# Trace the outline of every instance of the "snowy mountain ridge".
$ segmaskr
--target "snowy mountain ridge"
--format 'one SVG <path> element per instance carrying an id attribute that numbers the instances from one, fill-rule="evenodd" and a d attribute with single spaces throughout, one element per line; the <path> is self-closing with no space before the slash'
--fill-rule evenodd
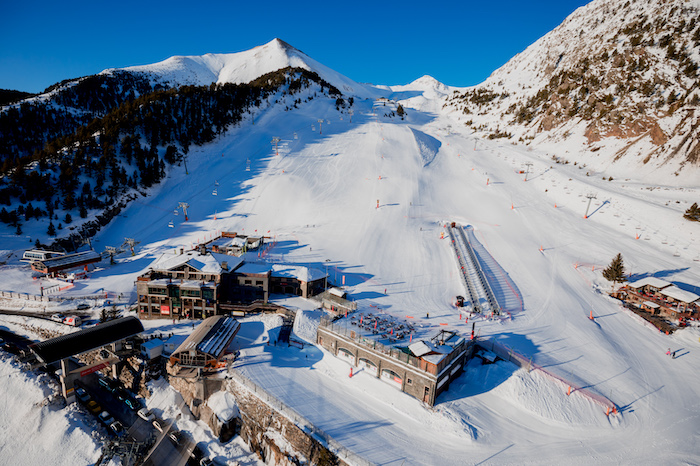
<path id="1" fill-rule="evenodd" d="M 243 52 L 220 54 L 209 53 L 201 56 L 174 56 L 154 64 L 128 67 L 120 70 L 135 73 L 142 73 L 151 76 L 154 82 L 166 84 L 170 87 L 185 85 L 202 85 L 230 83 L 248 83 L 265 74 L 289 67 L 306 69 L 315 72 L 346 95 L 367 98 L 376 97 L 379 93 L 371 86 L 360 84 L 327 67 L 280 39 L 274 39 L 268 43 Z M 102 72 L 104 74 L 114 73 L 115 69 L 109 69 Z"/>
<path id="2" fill-rule="evenodd" d="M 679 0 L 660 1 L 595 0 L 571 14 L 563 23 L 498 69 L 483 83 L 449 98 L 447 106 L 477 132 L 492 138 L 504 137 L 538 146 L 547 150 L 558 150 L 565 141 L 570 154 L 566 156 L 597 171 L 611 169 L 619 174 L 632 168 L 646 176 L 674 176 L 687 166 L 697 166 L 700 159 L 700 147 L 697 143 L 700 121 L 696 114 L 700 101 L 697 70 L 700 63 L 700 2 Z"/>

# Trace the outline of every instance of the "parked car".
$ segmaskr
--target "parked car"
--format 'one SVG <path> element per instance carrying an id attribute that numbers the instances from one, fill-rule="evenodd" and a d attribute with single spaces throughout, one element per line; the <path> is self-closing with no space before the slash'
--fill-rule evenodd
<path id="1" fill-rule="evenodd" d="M 160 432 L 162 433 L 163 431 L 163 427 L 157 419 L 152 421 L 152 425 Z"/>
<path id="2" fill-rule="evenodd" d="M 54 313 L 56 314 L 51 315 L 50 319 L 56 322 L 62 323 L 65 317 L 63 314 L 59 313 Z"/>
<path id="3" fill-rule="evenodd" d="M 168 437 L 173 444 L 177 446 L 179 446 L 183 444 L 184 440 L 184 435 L 179 431 L 171 431 L 168 435 Z"/>
<path id="4" fill-rule="evenodd" d="M 125 401 L 130 395 L 124 388 L 120 387 L 113 391 L 117 398 L 121 401 Z"/>
<path id="5" fill-rule="evenodd" d="M 113 433 L 119 437 L 120 437 L 124 436 L 126 432 L 125 431 L 123 426 L 119 421 L 115 421 L 109 425 L 109 427 L 112 431 Z"/>
<path id="6" fill-rule="evenodd" d="M 105 427 L 109 427 L 113 422 L 115 422 L 114 418 L 106 411 L 102 411 L 99 415 L 98 417 L 99 421 L 103 423 Z"/>
<path id="7" fill-rule="evenodd" d="M 215 463 L 210 459 L 205 457 L 200 460 L 199 463 L 200 466 L 215 466 Z"/>
<path id="8" fill-rule="evenodd" d="M 94 414 L 100 413 L 102 410 L 101 406 L 95 401 L 91 400 L 86 403 L 86 407 Z"/>
<path id="9" fill-rule="evenodd" d="M 120 388 L 118 382 L 110 378 L 102 377 L 100 377 L 98 382 L 100 386 L 101 386 L 110 392 L 114 393 L 115 392 Z"/>
<path id="10" fill-rule="evenodd" d="M 155 416 L 151 411 L 146 408 L 142 408 L 138 410 L 137 415 L 143 419 L 150 422 L 154 420 L 155 420 Z"/>
<path id="11" fill-rule="evenodd" d="M 80 402 L 85 404 L 91 400 L 91 398 L 89 394 L 81 387 L 76 387 L 75 392 L 77 397 Z"/>
<path id="12" fill-rule="evenodd" d="M 123 400 L 127 407 L 128 407 L 133 411 L 138 411 L 142 407 L 140 402 L 135 398 L 131 396 L 129 396 Z"/>
<path id="13" fill-rule="evenodd" d="M 63 323 L 71 326 L 78 327 L 82 325 L 82 320 L 80 317 L 76 316 L 68 316 L 64 318 Z"/>
<path id="14" fill-rule="evenodd" d="M 91 306 L 87 304 L 83 303 L 77 306 L 77 310 L 86 310 L 91 308 Z"/>

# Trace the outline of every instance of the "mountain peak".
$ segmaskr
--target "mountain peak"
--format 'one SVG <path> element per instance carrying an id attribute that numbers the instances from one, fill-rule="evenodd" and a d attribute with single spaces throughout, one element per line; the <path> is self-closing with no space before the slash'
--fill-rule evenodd
<path id="1" fill-rule="evenodd" d="M 147 74 L 154 81 L 170 86 L 187 85 L 208 85 L 212 83 L 245 83 L 250 82 L 265 74 L 289 67 L 294 68 L 302 68 L 314 72 L 345 94 L 364 98 L 376 96 L 377 91 L 372 87 L 359 84 L 323 65 L 281 39 L 276 38 L 267 43 L 244 52 L 220 54 L 207 54 L 199 56 L 174 56 L 155 64 L 124 68 L 125 71 Z M 115 71 L 106 69 L 105 73 Z"/>

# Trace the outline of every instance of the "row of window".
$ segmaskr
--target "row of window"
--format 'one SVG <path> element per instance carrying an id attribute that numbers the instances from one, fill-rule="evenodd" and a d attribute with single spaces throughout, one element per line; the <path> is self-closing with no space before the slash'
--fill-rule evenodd
<path id="1" fill-rule="evenodd" d="M 263 286 L 263 280 L 256 280 L 255 283 L 256 286 Z M 252 285 L 252 280 L 250 279 L 245 279 L 244 282 L 245 285 Z"/>

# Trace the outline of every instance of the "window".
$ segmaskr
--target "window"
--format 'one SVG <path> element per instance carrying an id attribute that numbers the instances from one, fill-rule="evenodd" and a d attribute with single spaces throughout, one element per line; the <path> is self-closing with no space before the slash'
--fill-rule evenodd
<path id="1" fill-rule="evenodd" d="M 256 285 L 259 286 L 263 286 L 263 281 L 261 280 L 256 280 Z"/>
<path id="2" fill-rule="evenodd" d="M 407 379 L 406 383 L 410 385 L 411 383 L 412 385 L 412 380 L 411 378 L 407 378 Z"/>
<path id="3" fill-rule="evenodd" d="M 148 293 L 152 295 L 167 295 L 167 292 L 165 288 L 159 288 L 149 287 L 148 289 Z"/>
<path id="4" fill-rule="evenodd" d="M 244 280 L 244 282 L 246 285 L 250 285 L 252 284 L 252 280 L 248 279 Z"/>

